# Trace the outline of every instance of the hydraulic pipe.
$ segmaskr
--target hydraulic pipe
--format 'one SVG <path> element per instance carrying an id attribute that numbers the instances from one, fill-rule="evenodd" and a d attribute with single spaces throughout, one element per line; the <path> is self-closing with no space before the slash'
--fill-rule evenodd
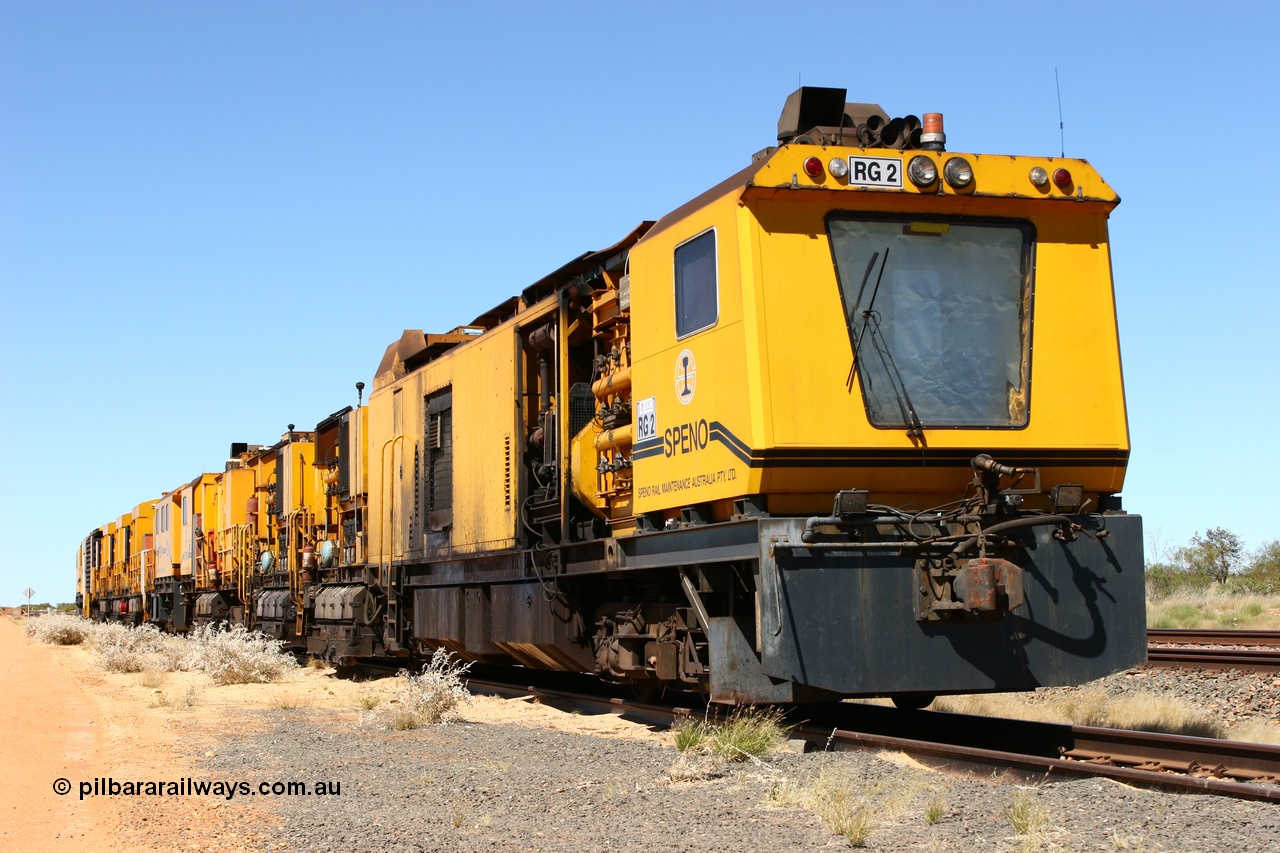
<path id="1" fill-rule="evenodd" d="M 631 387 L 631 366 L 625 366 L 617 369 L 593 383 L 592 392 L 598 400 L 605 401 L 612 396 L 616 396 Z"/>
<path id="2" fill-rule="evenodd" d="M 1071 520 L 1065 516 L 1059 515 L 1040 515 L 1036 516 L 1028 516 L 998 523 L 984 529 L 981 533 L 964 540 L 953 549 L 951 555 L 957 556 L 977 544 L 980 539 L 992 534 L 1019 528 L 1047 525 L 1070 526 Z"/>
<path id="3" fill-rule="evenodd" d="M 540 393 L 539 402 L 539 411 L 544 413 L 550 411 L 551 387 L 551 371 L 548 359 L 544 356 L 540 355 L 538 360 Z"/>
<path id="4" fill-rule="evenodd" d="M 816 537 L 815 527 L 822 525 L 839 525 L 843 523 L 844 519 L 832 516 L 833 517 L 811 517 L 807 519 L 804 532 L 802 533 L 801 540 L 805 543 L 812 543 Z"/>
<path id="5" fill-rule="evenodd" d="M 562 544 L 568 544 L 570 537 L 569 523 L 570 519 L 571 469 L 571 445 L 569 431 L 569 320 L 567 292 L 562 289 L 559 296 L 559 306 L 555 339 L 556 351 L 556 419 L 557 487 L 559 492 L 560 540 Z"/>
<path id="6" fill-rule="evenodd" d="M 613 451 L 624 453 L 633 445 L 633 436 L 632 425 L 628 424 L 617 428 L 600 433 L 595 440 L 595 447 L 598 452 Z"/>

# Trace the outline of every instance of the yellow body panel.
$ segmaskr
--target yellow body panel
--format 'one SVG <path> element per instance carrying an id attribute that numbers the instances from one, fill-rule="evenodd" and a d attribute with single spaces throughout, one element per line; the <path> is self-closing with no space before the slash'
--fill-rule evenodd
<path id="1" fill-rule="evenodd" d="M 632 250 L 630 262 L 633 315 L 633 400 L 655 399 L 660 448 L 638 446 L 635 467 L 637 513 L 667 512 L 693 503 L 726 506 L 730 498 L 767 493 L 772 512 L 822 512 L 837 489 L 868 488 L 877 502 L 933 504 L 961 491 L 971 476 L 966 457 L 986 451 L 1005 462 L 1040 466 L 1044 483 L 1081 482 L 1090 493 L 1117 493 L 1122 485 L 1128 442 L 1106 227 L 1107 213 L 1119 199 L 1085 161 L 967 155 L 977 179 L 968 191 L 941 190 L 859 188 L 825 174 L 819 182 L 803 176 L 803 158 L 816 154 L 824 161 L 856 155 L 933 158 L 940 169 L 952 155 L 793 146 L 780 149 L 749 179 L 657 226 Z M 1023 428 L 926 428 L 923 444 L 899 428 L 878 428 L 869 421 L 859 381 L 850 382 L 853 353 L 825 219 L 832 211 L 929 217 L 975 217 L 1031 223 L 1034 239 L 1029 418 Z M 680 244 L 712 228 L 716 233 L 719 315 L 713 327 L 676 339 L 673 254 Z M 1033 187 L 1027 174 L 1033 166 L 1070 168 L 1075 193 Z M 696 391 L 684 395 L 679 373 L 686 358 L 696 365 Z M 924 467 L 945 457 L 954 470 Z"/>
<path id="2" fill-rule="evenodd" d="M 182 502 L 182 489 L 164 494 L 156 503 L 154 508 L 155 522 L 154 548 L 155 552 L 155 577 L 160 578 L 172 577 L 179 572 L 183 527 L 181 522 Z"/>
<path id="3" fill-rule="evenodd" d="M 516 458 L 522 438 L 516 425 L 514 335 L 510 326 L 488 333 L 481 338 L 454 351 L 449 359 L 454 387 L 461 390 L 453 396 L 454 461 L 453 466 L 454 487 L 452 545 L 455 552 L 464 553 L 513 548 L 517 516 L 514 485 Z"/>
<path id="4" fill-rule="evenodd" d="M 314 442 L 298 440 L 285 445 L 278 451 L 276 472 L 280 498 L 286 513 L 297 510 L 317 508 L 323 505 L 321 483 L 314 465 Z"/>
<path id="5" fill-rule="evenodd" d="M 319 511 L 315 518 L 317 549 L 325 539 L 331 541 L 342 550 L 341 562 L 348 564 L 362 562 L 365 554 L 362 531 L 349 538 L 350 529 L 346 523 L 358 521 L 367 502 L 366 446 L 368 406 L 362 406 L 336 413 L 317 426 L 315 433 L 314 466 L 313 470 L 314 486 Z M 344 491 L 342 480 L 343 467 L 347 478 Z M 345 445 L 342 437 L 346 432 Z"/>
<path id="6" fill-rule="evenodd" d="M 131 550 L 132 533 L 131 528 L 133 519 L 131 513 L 125 513 L 117 518 L 114 524 L 114 530 L 111 540 L 111 557 L 110 580 L 111 588 L 116 595 L 128 594 L 128 555 Z"/>
<path id="7" fill-rule="evenodd" d="M 970 200 L 1021 198 L 1059 203 L 1101 203 L 1109 209 L 1119 202 L 1119 197 L 1088 162 L 1080 159 L 975 154 L 956 152 L 909 151 L 901 152 L 896 149 L 864 149 L 855 147 L 791 145 L 779 148 L 753 176 L 750 184 L 759 188 L 775 188 L 787 191 L 824 191 L 897 197 L 898 202 L 872 201 L 871 206 L 902 202 L 903 198 L 920 200 L 929 207 L 948 197 L 963 201 Z M 901 180 L 902 187 L 893 189 L 852 185 L 847 177 L 835 177 L 824 168 L 832 159 L 851 156 L 900 159 L 904 169 L 914 157 L 923 157 L 932 161 L 941 176 L 948 160 L 961 157 L 972 166 L 974 180 L 967 188 L 955 189 L 942 179 L 924 189 L 907 180 Z M 1038 188 L 1029 179 L 1030 170 L 1038 167 L 1051 174 L 1058 168 L 1068 169 L 1073 180 L 1067 189 L 1059 188 L 1051 181 Z M 818 178 L 808 177 L 803 166 L 804 160 L 817 155 L 825 166 Z"/>
<path id="8" fill-rule="evenodd" d="M 410 549 L 410 513 L 396 512 L 396 507 L 412 507 L 414 499 L 414 450 L 423 432 L 421 405 L 421 375 L 416 373 L 405 377 L 394 385 L 379 389 L 370 396 L 368 411 L 370 437 L 367 466 L 369 509 L 366 524 L 369 560 L 376 563 L 388 563 L 407 554 Z M 409 406 L 409 400 L 420 402 Z"/>
<path id="9" fill-rule="evenodd" d="M 128 562 L 130 592 L 143 595 L 154 586 L 155 574 L 154 523 L 154 509 L 156 500 L 145 502 L 134 507 L 132 514 L 131 537 L 131 551 Z"/>
<path id="10" fill-rule="evenodd" d="M 517 362 L 517 331 L 520 324 L 535 324 L 543 313 L 532 311 L 453 348 L 408 375 L 379 384 L 368 402 L 368 490 L 370 510 L 367 521 L 369 559 L 375 563 L 502 550 L 515 547 L 515 533 L 518 523 L 519 461 L 524 439 L 516 400 Z M 452 393 L 452 518 L 443 529 L 433 531 L 422 491 L 425 477 L 426 400 L 447 392 Z"/>
<path id="11" fill-rule="evenodd" d="M 179 574 L 185 577 L 191 577 L 194 572 L 197 555 L 199 554 L 201 537 L 196 532 L 204 533 L 204 519 L 216 519 L 217 474 L 202 474 L 184 487 L 181 492 L 180 536 L 179 555 Z"/>
<path id="12" fill-rule="evenodd" d="M 99 565 L 94 586 L 94 594 L 109 595 L 116 594 L 117 588 L 114 577 L 114 569 L 116 564 L 115 549 L 115 535 L 117 528 L 116 522 L 109 522 L 101 528 L 102 532 L 101 547 L 99 557 Z"/>

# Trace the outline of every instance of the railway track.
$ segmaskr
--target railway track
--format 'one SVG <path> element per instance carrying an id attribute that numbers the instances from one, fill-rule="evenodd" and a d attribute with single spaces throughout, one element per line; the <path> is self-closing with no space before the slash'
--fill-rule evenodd
<path id="1" fill-rule="evenodd" d="M 1215 670 L 1236 670 L 1248 672 L 1280 672 L 1280 631 L 1247 630 L 1154 629 L 1148 631 L 1148 664 L 1155 667 Z M 1242 646 L 1263 646 L 1267 648 L 1238 648 Z"/>
<path id="2" fill-rule="evenodd" d="M 1166 644 L 1196 646 L 1255 646 L 1280 647 L 1280 630 L 1238 630 L 1216 629 L 1148 629 L 1147 634 L 1149 644 Z"/>
<path id="3" fill-rule="evenodd" d="M 819 749 L 899 750 L 930 766 L 954 771 L 988 773 L 1001 770 L 1033 780 L 1058 775 L 1104 777 L 1134 785 L 1163 787 L 1280 803 L 1280 747 L 1191 737 L 1088 727 L 1047 724 L 925 711 L 911 712 L 855 703 L 834 703 L 791 708 L 787 718 L 797 726 L 792 735 Z M 473 692 L 510 698 L 523 697 L 589 713 L 614 713 L 652 725 L 669 726 L 680 717 L 702 717 L 705 709 L 648 703 L 558 687 L 472 679 L 468 686 Z"/>

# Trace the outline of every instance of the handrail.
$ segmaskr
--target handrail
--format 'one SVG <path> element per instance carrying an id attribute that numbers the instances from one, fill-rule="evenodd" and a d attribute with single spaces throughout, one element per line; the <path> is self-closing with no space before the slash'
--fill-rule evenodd
<path id="1" fill-rule="evenodd" d="M 394 512 L 394 490 L 387 487 L 392 478 L 387 476 L 386 453 L 388 447 L 407 438 L 406 434 L 399 434 L 384 442 L 381 451 L 380 472 L 383 476 L 384 499 L 388 504 L 388 511 L 386 524 L 379 524 L 379 583 L 390 573 L 391 564 L 394 559 L 394 553 L 387 556 L 387 565 L 385 574 L 383 570 L 382 561 L 387 552 L 384 549 L 384 531 L 387 527 L 391 527 L 391 548 L 393 553 L 395 545 Z M 394 464 L 394 452 L 391 460 Z M 390 491 L 389 500 L 386 493 Z"/>
<path id="2" fill-rule="evenodd" d="M 235 539 L 237 594 L 242 603 L 246 603 L 250 577 L 254 560 L 249 553 L 253 538 L 253 523 L 246 523 L 235 527 Z"/>
<path id="3" fill-rule="evenodd" d="M 303 506 L 291 511 L 286 518 L 286 532 L 289 585 L 291 599 L 298 608 L 302 608 L 302 589 L 301 568 L 303 546 L 298 541 L 299 537 L 294 534 L 298 531 L 304 531 L 313 526 L 313 515 L 308 507 Z"/>

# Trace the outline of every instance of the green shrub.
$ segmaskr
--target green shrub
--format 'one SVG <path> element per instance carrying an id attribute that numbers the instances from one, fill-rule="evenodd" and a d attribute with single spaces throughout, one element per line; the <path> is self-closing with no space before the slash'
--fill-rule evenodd
<path id="1" fill-rule="evenodd" d="M 697 750 L 707 738 L 707 729 L 702 722 L 685 720 L 677 724 L 673 729 L 675 745 L 678 751 L 682 753 L 691 750 Z"/>

